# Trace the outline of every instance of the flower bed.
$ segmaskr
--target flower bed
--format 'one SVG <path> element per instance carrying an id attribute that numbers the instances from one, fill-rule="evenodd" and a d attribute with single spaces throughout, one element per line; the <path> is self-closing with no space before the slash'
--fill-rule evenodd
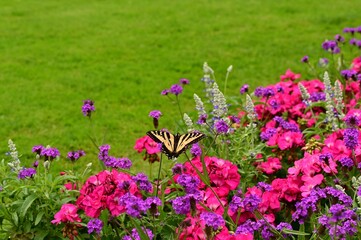
<path id="1" fill-rule="evenodd" d="M 99 156 L 105 170 L 89 177 L 84 183 L 80 180 L 90 171 L 88 166 L 81 175 L 68 171 L 54 177 L 50 170 L 52 162 L 59 157 L 59 151 L 49 146 L 34 146 L 33 151 L 37 159 L 32 168 L 22 167 L 15 145 L 9 140 L 9 162 L 2 161 L 0 172 L 0 198 L 2 202 L 0 209 L 0 237 L 19 239 L 46 239 L 60 237 L 72 239 L 280 239 L 292 238 L 306 239 L 354 239 L 361 236 L 359 222 L 361 199 L 361 136 L 359 130 L 361 123 L 360 97 L 361 67 L 361 57 L 355 56 L 350 64 L 344 58 L 344 49 L 351 47 L 361 49 L 361 40 L 355 39 L 361 32 L 361 27 L 344 29 L 344 33 L 351 37 L 347 46 L 343 36 L 337 34 L 334 40 L 323 42 L 322 47 L 329 52 L 331 61 L 323 58 L 314 67 L 307 55 L 301 59 L 318 78 L 311 80 L 301 80 L 301 75 L 287 70 L 278 83 L 264 87 L 258 87 L 250 95 L 248 85 L 241 86 L 240 91 L 242 102 L 236 104 L 243 108 L 231 113 L 226 98 L 219 89 L 210 67 L 204 63 L 205 102 L 194 93 L 197 116 L 196 124 L 188 114 L 180 112 L 183 121 L 181 127 L 182 131 L 197 134 L 174 135 L 163 129 L 137 139 L 134 149 L 143 155 L 143 160 L 151 163 L 160 162 L 157 174 L 149 177 L 143 173 L 130 172 L 132 163 L 128 158 L 118 158 L 110 155 L 110 145 L 98 146 Z M 182 79 L 177 83 L 160 93 L 178 102 L 190 80 Z M 94 117 L 95 103 L 86 99 L 82 108 L 83 115 L 89 118 Z M 149 114 L 156 130 L 161 124 L 162 112 L 155 110 Z M 68 152 L 68 159 L 73 162 L 85 154 L 82 150 Z M 227 71 L 226 82 L 233 68 L 229 67 Z M 165 152 L 171 160 L 166 164 L 167 159 L 161 152 Z M 183 153 L 189 146 L 191 154 Z M 180 154 L 178 161 L 171 158 Z M 171 169 L 164 167 L 172 164 Z"/>

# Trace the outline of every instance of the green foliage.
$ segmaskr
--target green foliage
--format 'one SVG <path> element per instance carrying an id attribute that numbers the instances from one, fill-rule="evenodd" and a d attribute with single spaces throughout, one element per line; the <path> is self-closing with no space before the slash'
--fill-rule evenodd
<path id="1" fill-rule="evenodd" d="M 2 191 L 0 191 L 0 233 L 1 239 L 5 239 L 9 238 L 14 239 L 47 239 L 61 236 L 61 229 L 49 223 L 54 219 L 54 215 L 64 203 L 75 201 L 77 195 L 75 191 L 69 191 L 64 188 L 64 183 L 75 183 L 78 177 L 69 172 L 63 175 L 55 175 L 43 167 L 42 163 L 38 166 L 36 174 L 32 178 L 18 179 L 18 171 L 14 170 L 12 172 L 7 164 L 15 160 L 9 157 L 7 160 L 3 159 L 0 164 L 0 175 Z"/>

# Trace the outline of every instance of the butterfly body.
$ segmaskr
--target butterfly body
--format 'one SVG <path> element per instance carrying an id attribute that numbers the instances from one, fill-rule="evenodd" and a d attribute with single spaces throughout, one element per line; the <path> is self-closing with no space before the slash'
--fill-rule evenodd
<path id="1" fill-rule="evenodd" d="M 158 143 L 162 143 L 162 152 L 166 154 L 169 159 L 177 158 L 180 154 L 186 150 L 188 146 L 199 141 L 200 140 L 206 136 L 202 133 L 198 132 L 194 132 L 185 134 L 178 134 L 174 135 L 171 133 L 165 131 L 161 131 L 156 130 L 147 132 L 147 135 L 153 140 Z"/>

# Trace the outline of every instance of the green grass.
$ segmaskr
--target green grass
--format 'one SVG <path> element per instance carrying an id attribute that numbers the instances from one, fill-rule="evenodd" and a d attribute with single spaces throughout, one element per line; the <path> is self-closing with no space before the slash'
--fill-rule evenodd
<path id="1" fill-rule="evenodd" d="M 49 145 L 59 148 L 64 157 L 68 150 L 83 148 L 88 154 L 83 163 L 96 159 L 97 152 L 88 137 L 90 130 L 88 121 L 80 112 L 83 99 L 95 100 L 96 108 L 93 121 L 93 130 L 100 140 L 106 132 L 104 143 L 112 145 L 111 154 L 118 156 L 129 156 L 141 165 L 141 159 L 132 149 L 135 140 L 144 135 L 147 130 L 152 129 L 152 121 L 148 116 L 149 110 L 160 109 L 164 115 L 161 126 L 175 131 L 175 119 L 178 115 L 175 106 L 158 93 L 183 77 L 192 80 L 181 99 L 186 112 L 193 111 L 192 92 L 202 95 L 202 65 L 206 60 L 214 70 L 221 89 L 227 67 L 232 64 L 234 69 L 229 78 L 227 95 L 237 95 L 240 86 L 247 83 L 254 87 L 276 82 L 288 67 L 297 72 L 306 73 L 305 66 L 300 63 L 300 58 L 307 54 L 313 62 L 325 55 L 320 46 L 323 41 L 341 32 L 344 27 L 361 25 L 360 11 L 361 1 L 343 1 L 331 0 L 326 2 L 309 0 L 297 1 L 189 1 L 148 1 L 144 0 L 132 1 L 97 1 L 15 0 L 9 1 L 1 0 L 0 5 L 0 133 L 1 139 L 0 148 L 2 153 L 7 152 L 7 139 L 12 138 L 25 158 L 31 156 L 31 147 L 38 144 Z"/>

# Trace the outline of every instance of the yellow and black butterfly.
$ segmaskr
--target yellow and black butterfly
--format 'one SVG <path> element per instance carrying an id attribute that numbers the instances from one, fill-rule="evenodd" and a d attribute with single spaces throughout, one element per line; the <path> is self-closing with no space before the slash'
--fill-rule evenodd
<path id="1" fill-rule="evenodd" d="M 197 142 L 206 136 L 205 135 L 205 134 L 198 132 L 193 132 L 185 134 L 178 134 L 174 135 L 168 132 L 164 131 L 161 131 L 155 130 L 153 131 L 148 131 L 147 134 L 151 139 L 158 143 L 162 143 L 162 149 L 161 147 L 162 152 L 166 154 L 169 159 L 177 158 L 180 154 L 186 150 L 189 145 Z"/>

